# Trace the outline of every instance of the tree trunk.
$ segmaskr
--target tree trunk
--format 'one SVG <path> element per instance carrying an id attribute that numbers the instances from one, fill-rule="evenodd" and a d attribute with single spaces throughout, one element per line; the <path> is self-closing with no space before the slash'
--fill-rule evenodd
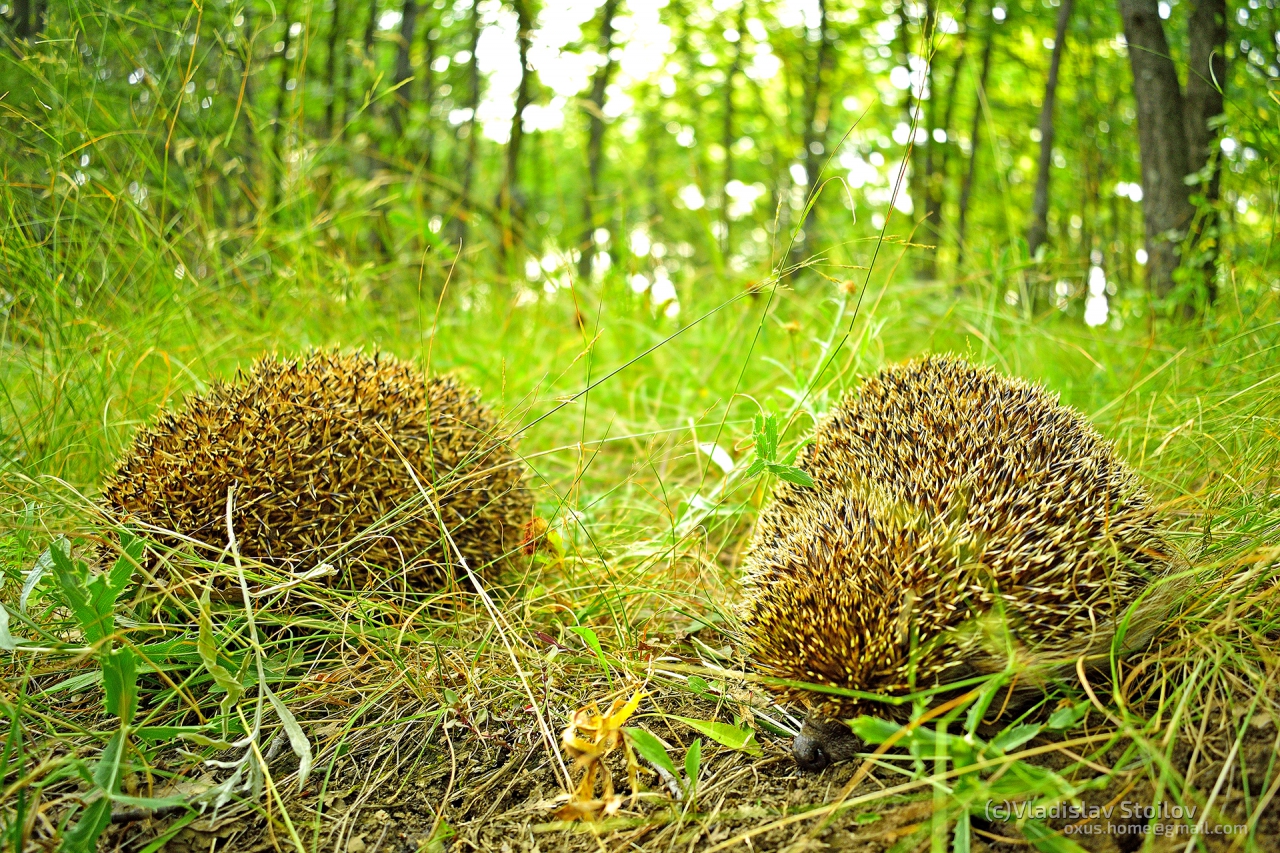
<path id="1" fill-rule="evenodd" d="M 1039 248 L 1047 239 L 1047 217 L 1049 205 L 1049 185 L 1051 173 L 1054 136 L 1054 111 L 1061 58 L 1065 50 L 1069 20 L 1072 12 L 1073 0 L 1061 0 L 1057 22 L 1055 38 L 1039 121 L 1040 149 L 1031 223 L 1028 230 L 1027 239 L 1029 255 L 1034 259 Z"/>
<path id="2" fill-rule="evenodd" d="M 433 66 L 437 56 L 437 40 L 440 34 L 438 30 L 432 27 L 429 22 L 424 28 L 423 90 L 422 97 L 425 110 L 425 137 L 423 145 L 423 172 L 428 174 L 432 172 L 434 148 L 434 116 L 436 89 Z M 428 182 L 427 186 L 428 192 L 431 186 Z"/>
<path id="3" fill-rule="evenodd" d="M 933 142 L 931 134 L 934 121 L 936 98 L 932 96 L 933 63 L 930 53 L 936 19 L 936 0 L 925 0 L 924 18 L 921 22 L 921 48 L 924 54 L 921 58 L 925 63 L 925 76 L 920 94 L 931 93 L 927 105 L 916 102 L 914 108 L 911 88 L 907 89 L 906 118 L 910 138 L 906 141 L 910 164 L 909 177 L 909 194 L 914 205 L 915 216 L 924 211 L 923 237 L 933 247 L 921 250 L 916 259 L 916 278 L 929 280 L 936 277 L 936 250 L 941 234 L 934 220 L 928 219 L 931 210 Z M 904 0 L 899 9 L 899 36 L 903 63 L 910 75 L 912 54 L 907 4 Z M 914 136 L 921 127 L 926 131 L 923 142 L 917 143 Z"/>
<path id="4" fill-rule="evenodd" d="M 31 32 L 32 25 L 31 21 L 32 13 L 30 0 L 14 0 L 11 18 L 11 24 L 16 39 L 21 40 L 27 39 Z"/>
<path id="5" fill-rule="evenodd" d="M 597 47 L 607 60 L 597 71 L 594 78 L 589 103 L 586 107 L 590 115 L 587 147 L 588 161 L 588 185 L 583 197 L 583 233 L 578 264 L 578 275 L 580 280 L 584 280 L 589 276 L 595 249 L 594 231 L 595 227 L 593 204 L 599 193 L 599 180 L 605 123 L 602 111 L 604 104 L 606 90 L 615 66 L 614 60 L 609 56 L 614 26 L 614 17 L 619 4 L 617 0 L 605 0 L 602 12 L 602 20 Z"/>
<path id="6" fill-rule="evenodd" d="M 518 23 L 517 37 L 520 71 L 508 144 L 506 148 L 505 172 L 499 199 L 499 207 L 502 224 L 500 251 L 503 258 L 508 257 L 514 246 L 512 226 L 520 218 L 520 208 L 515 199 L 518 183 L 518 171 L 523 133 L 523 112 L 530 102 L 530 72 L 528 57 L 534 24 L 529 7 L 529 0 L 512 0 Z"/>
<path id="7" fill-rule="evenodd" d="M 738 34 L 738 39 L 734 44 L 732 61 L 726 75 L 724 90 L 722 143 L 724 157 L 721 190 L 720 220 L 721 224 L 721 253 L 726 257 L 730 251 L 731 245 L 730 237 L 731 223 L 729 215 L 729 197 L 726 189 L 733 177 L 734 105 L 733 101 L 734 81 L 741 70 L 746 9 L 747 3 L 743 0 L 740 5 L 735 30 Z"/>
<path id="8" fill-rule="evenodd" d="M 456 240 L 465 241 L 471 212 L 471 192 L 477 153 L 477 111 L 481 93 L 481 80 L 476 53 L 481 29 L 480 24 L 479 0 L 473 0 L 470 12 L 470 56 L 468 66 L 469 90 L 467 107 L 469 111 L 469 117 L 459 130 L 463 127 L 467 128 L 465 158 L 462 170 L 461 193 L 459 201 L 461 209 L 454 226 Z"/>
<path id="9" fill-rule="evenodd" d="M 984 39 L 980 73 L 977 81 L 975 107 L 971 126 L 969 163 L 961 188 L 958 205 L 957 248 L 957 271 L 962 270 L 966 251 L 966 233 L 968 209 L 980 146 L 980 134 L 985 96 L 985 85 L 988 77 L 996 23 L 992 20 L 988 24 Z"/>
<path id="10" fill-rule="evenodd" d="M 238 38 L 241 46 L 241 56 L 243 64 L 243 73 L 241 84 L 245 133 L 245 143 L 243 151 L 243 157 L 245 172 L 252 184 L 259 165 L 259 134 L 255 123 L 256 109 L 256 96 L 252 76 L 255 57 L 255 36 L 253 28 L 253 14 L 251 5 L 246 4 L 243 13 L 244 21 Z M 260 197 L 253 200 L 260 203 Z"/>
<path id="11" fill-rule="evenodd" d="M 396 87 L 391 105 L 390 116 L 396 136 L 403 136 L 405 115 L 410 101 L 407 82 L 412 77 L 411 52 L 415 31 L 418 7 L 415 0 L 404 0 L 402 10 L 396 59 L 394 83 Z"/>
<path id="12" fill-rule="evenodd" d="M 369 5 L 369 11 L 363 36 L 364 55 L 366 59 L 371 59 L 374 44 L 375 34 L 378 17 L 378 0 L 370 0 Z"/>
<path id="13" fill-rule="evenodd" d="M 284 26 L 280 64 L 280 72 L 273 115 L 272 158 L 272 168 L 276 171 L 271 187 L 271 206 L 273 210 L 282 197 L 282 186 L 285 174 L 282 148 L 285 122 L 284 111 L 287 98 L 289 75 L 291 68 L 288 56 L 292 42 L 291 3 L 287 0 L 282 7 L 282 18 Z"/>
<path id="14" fill-rule="evenodd" d="M 326 65 L 327 95 L 325 115 L 325 135 L 332 137 L 334 133 L 334 122 L 338 93 L 341 87 L 341 78 L 345 70 L 345 50 L 339 51 L 340 36 L 343 20 L 342 12 L 343 0 L 333 0 L 333 7 L 328 35 Z"/>
<path id="15" fill-rule="evenodd" d="M 1195 0 L 1188 23 L 1189 41 L 1189 69 L 1186 88 L 1185 115 L 1189 171 L 1193 173 L 1209 172 L 1197 185 L 1206 202 L 1194 226 L 1195 243 L 1202 254 L 1206 290 L 1210 302 L 1216 295 L 1217 225 L 1218 215 L 1215 205 L 1220 193 L 1221 159 L 1218 150 L 1218 128 L 1210 123 L 1224 112 L 1224 89 L 1227 77 L 1226 50 L 1227 32 L 1225 0 Z"/>
<path id="16" fill-rule="evenodd" d="M 830 38 L 828 31 L 828 12 L 826 0 L 818 0 L 819 16 L 819 38 L 812 79 L 806 89 L 803 146 L 802 154 L 805 161 L 806 180 L 805 197 L 808 210 L 801 223 L 803 239 L 793 244 L 788 266 L 795 272 L 803 260 L 812 256 L 813 232 L 816 222 L 816 198 L 811 198 L 817 190 L 825 148 L 823 144 L 827 124 L 825 115 L 820 115 L 820 106 L 826 94 L 824 90 L 824 71 L 828 61 Z"/>
<path id="17" fill-rule="evenodd" d="M 942 120 L 939 127 L 947 137 L 945 142 L 936 148 L 930 147 L 930 155 L 926 161 L 928 196 L 927 221 L 931 223 L 940 240 L 944 230 L 944 210 L 946 179 L 949 173 L 949 162 L 954 143 L 952 132 L 952 120 L 957 93 L 967 51 L 972 3 L 966 0 L 962 7 L 962 29 L 957 47 L 957 52 L 951 67 Z"/>
<path id="18" fill-rule="evenodd" d="M 1134 81 L 1134 97 L 1137 108 L 1147 263 L 1147 281 L 1150 289 L 1158 298 L 1168 295 L 1175 286 L 1174 273 L 1180 262 L 1180 245 L 1191 223 L 1194 211 L 1184 179 L 1190 170 L 1185 127 L 1183 98 L 1155 0 L 1120 0 L 1119 4 Z"/>

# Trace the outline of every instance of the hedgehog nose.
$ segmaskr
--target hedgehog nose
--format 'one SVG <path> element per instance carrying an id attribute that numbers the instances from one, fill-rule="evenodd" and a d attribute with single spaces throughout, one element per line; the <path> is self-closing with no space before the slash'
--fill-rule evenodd
<path id="1" fill-rule="evenodd" d="M 830 759 L 818 741 L 804 734 L 797 734 L 793 741 L 793 755 L 799 768 L 804 771 L 815 772 L 820 771 L 829 765 Z"/>

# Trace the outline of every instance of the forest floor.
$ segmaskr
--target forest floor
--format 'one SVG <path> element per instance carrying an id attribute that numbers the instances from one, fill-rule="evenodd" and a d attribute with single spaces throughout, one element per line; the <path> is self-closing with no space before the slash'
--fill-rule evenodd
<path id="1" fill-rule="evenodd" d="M 418 851 L 1023 850 L 1280 850 L 1280 705 L 1275 688 L 1280 617 L 1279 336 L 1275 293 L 1266 289 L 1197 323 L 1088 329 L 1066 312 L 1025 313 L 980 286 L 959 297 L 949 285 L 873 285 L 859 314 L 845 290 L 778 290 L 774 298 L 709 293 L 704 306 L 690 296 L 683 327 L 619 296 L 601 300 L 597 330 L 579 328 L 580 308 L 567 299 L 489 318 L 455 308 L 434 319 L 371 299 L 365 308 L 316 289 L 278 294 L 269 307 L 200 300 L 162 303 L 119 332 L 86 334 L 53 355 L 30 346 L 0 371 L 10 398 L 23 400 L 25 465 L 4 474 L 8 532 L 0 536 L 8 635 L 34 643 L 4 664 L 7 736 L 0 754 L 5 849 L 57 850 L 104 801 L 99 849 L 129 851 Z M 925 351 L 954 352 L 1045 383 L 1092 419 L 1150 484 L 1198 578 L 1158 644 L 1104 678 L 1066 679 L 1027 717 L 980 725 L 952 708 L 945 739 L 930 724 L 901 730 L 881 749 L 813 775 L 799 772 L 789 750 L 802 709 L 776 706 L 745 660 L 735 607 L 741 554 L 770 484 L 747 477 L 752 415 L 777 411 L 791 447 L 836 396 L 882 364 Z M 470 585 L 400 597 L 360 594 L 250 566 L 256 588 L 292 585 L 255 606 L 260 642 L 251 642 L 237 598 L 199 608 L 139 583 L 116 602 L 117 643 L 151 653 L 137 674 L 138 713 L 125 738 L 103 704 L 106 657 L 84 651 L 68 605 L 48 576 L 23 596 L 24 581 L 60 534 L 87 558 L 112 539 L 92 501 L 98 481 L 138 423 L 263 350 L 294 351 L 321 340 L 421 355 L 478 383 L 518 423 L 537 423 L 521 439 L 552 545 L 532 555 L 515 554 L 482 598 Z M 599 740 L 616 796 L 578 787 L 593 762 L 576 762 L 562 741 L 572 722 L 579 737 Z M 231 566 L 213 561 L 193 566 L 234 584 Z M 587 399 L 538 419 L 601 377 Z M 621 732 L 638 750 L 633 789 Z M 173 642 L 148 644 L 160 623 Z M 224 708 L 228 678 L 242 694 Z"/>

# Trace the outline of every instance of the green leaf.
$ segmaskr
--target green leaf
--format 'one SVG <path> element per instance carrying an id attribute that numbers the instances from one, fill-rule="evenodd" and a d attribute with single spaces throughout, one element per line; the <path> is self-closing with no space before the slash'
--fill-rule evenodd
<path id="1" fill-rule="evenodd" d="M 123 531 L 119 534 L 121 549 L 121 553 L 114 563 L 107 576 L 107 587 L 110 593 L 110 603 L 113 607 L 120 594 L 127 586 L 129 581 L 142 554 L 144 542 L 127 531 Z"/>
<path id="2" fill-rule="evenodd" d="M 687 793 L 690 800 L 694 798 L 697 790 L 700 764 L 702 740 L 698 738 L 691 744 L 686 753 L 684 761 L 687 781 Z"/>
<path id="3" fill-rule="evenodd" d="M 1085 853 L 1084 848 L 1053 830 L 1041 821 L 1027 820 L 1020 827 L 1023 835 L 1033 848 L 1044 853 Z"/>
<path id="4" fill-rule="evenodd" d="M 69 677 L 40 692 L 47 694 L 52 694 L 60 692 L 74 692 L 103 683 L 103 673 L 100 669 Z"/>
<path id="5" fill-rule="evenodd" d="M 1041 726 L 1027 724 L 1016 726 L 1006 729 L 997 735 L 991 742 L 991 746 L 1003 753 L 1013 750 L 1037 736 L 1041 730 Z"/>
<path id="6" fill-rule="evenodd" d="M 60 849 L 66 853 L 93 853 L 97 848 L 98 839 L 111 820 L 111 795 L 117 791 L 121 774 L 121 760 L 126 731 L 123 727 L 113 735 L 102 752 L 92 774 L 92 780 L 100 795 L 86 807 L 73 827 L 64 834 Z"/>
<path id="7" fill-rule="evenodd" d="M 867 716 L 860 716 L 850 723 L 853 733 L 868 744 L 882 744 L 898 733 L 902 727 L 899 724 Z"/>
<path id="8" fill-rule="evenodd" d="M 193 738 L 202 732 L 209 731 L 211 727 L 207 725 L 194 726 L 166 725 L 158 726 L 143 726 L 133 729 L 134 736 L 142 740 L 155 741 L 169 741 L 182 737 Z M 211 739 L 205 738 L 206 742 Z M 229 744 L 226 748 L 230 748 Z"/>
<path id="9" fill-rule="evenodd" d="M 0 603 L 0 650 L 11 652 L 16 650 L 19 641 L 12 636 L 9 629 L 10 617 L 6 606 Z"/>
<path id="10" fill-rule="evenodd" d="M 209 606 L 209 593 L 207 589 L 200 599 L 198 616 L 199 630 L 197 649 L 201 662 L 213 678 L 218 687 L 224 690 L 226 694 L 220 705 L 223 715 L 227 715 L 243 694 L 245 687 L 229 670 L 218 661 L 219 649 L 214 639 L 212 621 Z"/>
<path id="11" fill-rule="evenodd" d="M 667 772 L 674 779 L 678 777 L 675 766 L 661 741 L 655 736 L 643 728 L 635 728 L 627 727 L 622 730 L 630 740 L 636 752 L 649 763 Z"/>
<path id="12" fill-rule="evenodd" d="M 105 747 L 94 769 L 93 776 L 93 782 L 104 791 L 109 794 L 115 793 L 118 789 L 121 774 L 120 769 L 126 730 L 123 728 L 114 734 Z"/>
<path id="13" fill-rule="evenodd" d="M 136 656 L 130 649 L 120 648 L 107 653 L 102 660 L 102 675 L 105 694 L 105 705 L 107 712 L 119 718 L 123 726 L 128 726 L 132 721 L 138 702 Z"/>
<path id="14" fill-rule="evenodd" d="M 64 601 L 84 633 L 86 641 L 91 645 L 97 643 L 110 633 L 113 626 L 109 626 L 103 622 L 102 614 L 95 608 L 91 594 L 87 586 L 87 568 L 83 562 L 74 559 L 60 548 L 53 547 L 49 549 L 53 564 L 53 572 Z"/>
<path id="15" fill-rule="evenodd" d="M 765 426 L 765 416 L 757 414 L 753 420 L 753 441 L 755 453 L 758 461 L 768 461 L 773 458 L 768 452 L 767 437 Z"/>
<path id="16" fill-rule="evenodd" d="M 971 831 L 970 816 L 968 812 L 963 811 L 958 815 L 953 837 L 953 853 L 969 853 L 971 846 Z"/>
<path id="17" fill-rule="evenodd" d="M 213 738 L 194 732 L 177 735 L 184 740 L 187 740 L 199 746 L 211 748 L 219 750 L 228 750 L 233 748 L 233 744 L 223 739 Z M 138 736 L 143 737 L 141 729 Z"/>
<path id="18" fill-rule="evenodd" d="M 60 550 L 66 555 L 70 555 L 70 541 L 59 535 L 39 557 L 34 566 L 27 572 L 19 598 L 19 610 L 25 613 L 29 598 L 42 577 L 53 567 L 53 560 L 52 551 L 56 549 Z"/>
<path id="19" fill-rule="evenodd" d="M 60 850 L 64 853 L 94 853 L 97 848 L 97 843 L 101 834 L 109 824 L 111 819 L 111 800 L 104 795 L 86 807 L 73 827 L 64 834 Z"/>
<path id="20" fill-rule="evenodd" d="M 608 665 L 599 640 L 596 634 L 589 626 L 570 626 L 569 630 L 579 636 L 592 650 L 596 656 L 601 668 L 607 676 L 608 682 L 612 687 L 612 674 Z"/>
<path id="21" fill-rule="evenodd" d="M 800 451 L 810 443 L 810 439 L 806 439 L 796 444 L 781 462 L 782 465 L 792 466 Z"/>
<path id="22" fill-rule="evenodd" d="M 672 717 L 682 722 L 709 738 L 727 747 L 744 752 L 757 758 L 764 753 L 756 740 L 754 731 L 723 723 L 678 716 Z"/>
<path id="23" fill-rule="evenodd" d="M 798 467 L 776 463 L 768 464 L 768 469 L 774 474 L 781 479 L 805 487 L 814 487 L 814 482 L 810 475 Z"/>
<path id="24" fill-rule="evenodd" d="M 280 718 L 294 753 L 299 758 L 298 783 L 300 787 L 304 785 L 309 775 L 313 760 L 309 742 L 293 714 L 278 696 L 264 684 L 262 688 Z"/>
<path id="25" fill-rule="evenodd" d="M 1047 722 L 1046 727 L 1052 730 L 1069 730 L 1078 725 L 1088 713 L 1091 704 L 1087 699 L 1074 705 L 1058 709 L 1052 714 Z"/>
<path id="26" fill-rule="evenodd" d="M 984 683 L 978 696 L 967 710 L 965 731 L 972 735 L 976 735 L 978 728 L 991 704 L 1006 682 L 1005 678 L 997 676 L 991 678 Z"/>

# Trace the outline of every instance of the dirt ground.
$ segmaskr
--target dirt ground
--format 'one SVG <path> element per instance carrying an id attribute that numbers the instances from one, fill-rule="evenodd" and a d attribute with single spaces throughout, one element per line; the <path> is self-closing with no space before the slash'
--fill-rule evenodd
<path id="1" fill-rule="evenodd" d="M 261 810 L 239 805 L 189 823 L 160 849 L 177 852 L 296 850 L 295 836 L 307 848 L 342 853 L 398 853 L 412 851 L 497 851 L 501 853 L 550 853 L 554 851 L 804 851 L 811 850 L 910 851 L 930 849 L 932 830 L 940 831 L 946 849 L 951 849 L 951 826 L 933 823 L 934 793 L 926 783 L 893 794 L 911 778 L 885 765 L 874 768 L 850 792 L 844 790 L 862 762 L 845 762 L 813 775 L 799 772 L 791 758 L 787 739 L 760 732 L 761 757 L 705 743 L 695 809 L 674 801 L 658 773 L 642 762 L 640 799 L 626 798 L 616 814 L 595 822 L 560 822 L 553 813 L 564 800 L 561 771 L 536 727 L 489 720 L 485 725 L 447 725 L 424 747 L 425 723 L 413 723 L 388 732 L 376 754 L 348 755 L 316 773 L 302 793 L 287 799 L 288 823 L 269 797 Z M 1280 736 L 1270 719 L 1249 723 L 1244 740 L 1233 750 L 1234 738 L 1201 735 L 1198 747 L 1179 741 L 1168 753 L 1169 763 L 1200 792 L 1188 802 L 1213 797 L 1212 815 L 1198 836 L 1197 850 L 1280 850 L 1280 810 L 1266 805 L 1251 841 L 1238 829 L 1276 789 L 1263 790 L 1258 780 L 1273 777 Z M 1111 819 L 1050 818 L 1046 822 L 1087 850 L 1102 853 L 1184 850 L 1202 811 L 1186 821 L 1171 816 L 1175 796 L 1157 790 L 1152 766 L 1121 768 L 1104 789 L 1084 792 L 1077 806 L 1111 807 Z M 1031 848 L 1014 822 L 974 817 L 972 851 L 1024 851 Z M 112 826 L 106 849 L 142 850 L 175 822 L 167 817 Z M 653 716 L 640 720 L 679 756 L 696 735 L 682 726 Z M 1058 770 L 1075 763 L 1075 782 L 1099 775 L 1064 750 L 1051 749 L 1027 760 Z M 608 762 L 626 794 L 626 765 L 619 750 Z M 1154 803 L 1163 815 L 1150 823 L 1131 812 Z M 835 813 L 805 814 L 844 798 L 854 804 Z M 1040 737 L 1022 749 L 1053 746 L 1053 740 Z"/>

